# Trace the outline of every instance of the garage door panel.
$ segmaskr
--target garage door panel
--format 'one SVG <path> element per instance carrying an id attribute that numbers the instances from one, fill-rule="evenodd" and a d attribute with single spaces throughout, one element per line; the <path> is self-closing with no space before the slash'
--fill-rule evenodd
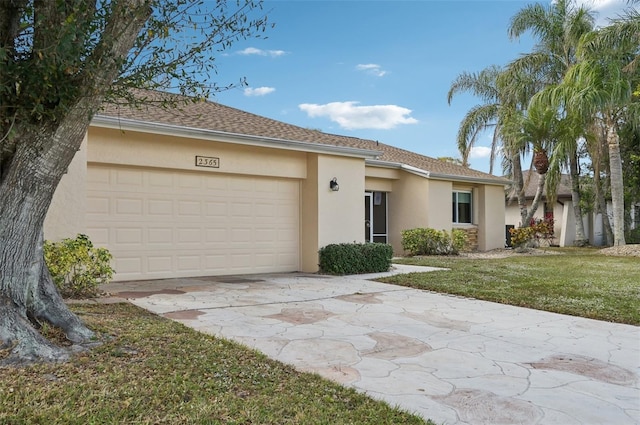
<path id="1" fill-rule="evenodd" d="M 91 164 L 88 168 L 88 232 L 95 244 L 109 248 L 113 254 L 117 280 L 266 272 L 293 271 L 298 270 L 299 252 L 299 183 L 295 181 L 139 168 L 110 166 Z"/>
<path id="2" fill-rule="evenodd" d="M 151 248 L 155 245 L 170 247 L 172 246 L 173 238 L 173 229 L 169 228 L 161 227 L 151 227 L 147 229 L 147 238 L 146 242 Z"/>
<path id="3" fill-rule="evenodd" d="M 191 217 L 198 217 L 198 218 L 202 215 L 201 206 L 201 202 L 197 201 L 187 201 L 181 200 L 183 201 L 178 201 L 178 214 L 180 218 Z"/>
<path id="4" fill-rule="evenodd" d="M 169 200 L 161 199 L 147 199 L 147 208 L 146 212 L 148 217 L 151 216 L 160 216 L 160 219 L 166 219 L 167 216 L 173 216 L 173 201 Z"/>
<path id="5" fill-rule="evenodd" d="M 200 263 L 200 255 L 179 255 L 178 258 L 178 262 L 177 267 L 179 271 L 191 271 L 196 272 L 200 271 L 202 267 Z"/>
<path id="6" fill-rule="evenodd" d="M 134 245 L 138 248 L 141 248 L 143 243 L 143 229 L 137 227 L 133 228 L 117 228 L 115 231 L 115 241 L 116 245 L 125 245 L 129 246 Z"/>
<path id="7" fill-rule="evenodd" d="M 100 247 L 109 245 L 109 227 L 87 227 L 87 234 L 91 236 L 92 243 L 96 246 L 100 246 Z"/>
<path id="8" fill-rule="evenodd" d="M 170 188 L 174 186 L 173 179 L 173 175 L 165 172 L 157 171 L 147 171 L 146 175 L 148 184 L 150 191 L 158 188 L 163 189 Z"/>
<path id="9" fill-rule="evenodd" d="M 117 185 L 125 186 L 130 187 L 136 187 L 142 189 L 144 179 L 142 170 L 126 169 L 128 170 L 118 170 L 115 174 L 115 180 Z"/>
<path id="10" fill-rule="evenodd" d="M 117 274 L 124 276 L 135 276 L 139 275 L 142 271 L 142 259 L 138 256 L 129 257 L 122 255 L 118 255 L 120 256 L 114 258 L 114 268 Z"/>
<path id="11" fill-rule="evenodd" d="M 177 178 L 177 187 L 183 190 L 195 189 L 198 190 L 202 189 L 202 177 L 200 174 L 192 173 L 185 173 L 183 174 L 179 174 Z"/>
<path id="12" fill-rule="evenodd" d="M 213 218 L 226 218 L 228 214 L 228 206 L 227 202 L 223 201 L 209 201 L 205 203 L 205 213 L 206 217 Z"/>
<path id="13" fill-rule="evenodd" d="M 144 212 L 143 205 L 143 200 L 138 198 L 115 198 L 115 209 L 114 214 L 122 216 L 142 216 Z"/>
<path id="14" fill-rule="evenodd" d="M 277 237 L 276 241 L 285 243 L 284 245 L 286 246 L 297 241 L 298 237 L 298 229 L 288 228 L 280 228 L 277 233 Z"/>

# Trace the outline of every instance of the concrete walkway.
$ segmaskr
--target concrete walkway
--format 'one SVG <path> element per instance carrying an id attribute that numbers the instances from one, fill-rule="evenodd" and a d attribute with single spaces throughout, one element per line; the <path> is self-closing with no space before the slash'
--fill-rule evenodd
<path id="1" fill-rule="evenodd" d="M 617 424 L 640 424 L 640 328 L 450 296 L 374 282 L 366 279 L 391 274 L 333 277 L 297 273 L 293 274 L 175 279 L 109 284 L 102 289 L 146 309 L 206 333 L 235 340 L 304 371 L 314 372 L 441 424 Z M 426 269 L 414 266 L 396 266 L 394 274 Z"/>

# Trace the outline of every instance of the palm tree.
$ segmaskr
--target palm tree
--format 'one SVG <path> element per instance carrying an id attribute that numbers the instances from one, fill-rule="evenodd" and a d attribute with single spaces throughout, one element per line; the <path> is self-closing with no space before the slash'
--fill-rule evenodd
<path id="1" fill-rule="evenodd" d="M 531 209 L 527 209 L 521 160 L 521 156 L 528 151 L 527 137 L 521 130 L 520 123 L 524 120 L 523 107 L 534 92 L 535 82 L 531 80 L 529 75 L 511 75 L 506 79 L 502 68 L 493 65 L 477 73 L 462 72 L 453 82 L 448 93 L 448 101 L 450 105 L 454 96 L 462 92 L 471 92 L 484 102 L 473 107 L 463 118 L 458 133 L 457 141 L 464 165 L 468 165 L 468 156 L 476 141 L 479 133 L 486 130 L 492 130 L 492 142 L 490 164 L 490 171 L 492 175 L 496 156 L 500 149 L 506 161 L 502 164 L 504 171 L 514 182 L 512 189 L 519 205 L 522 226 L 528 226 L 537 206 L 535 201 Z"/>
<path id="2" fill-rule="evenodd" d="M 504 106 L 498 86 L 498 77 L 502 71 L 500 67 L 493 65 L 477 73 L 463 72 L 453 81 L 448 93 L 448 104 L 451 105 L 454 95 L 464 92 L 470 92 L 481 99 L 484 103 L 474 106 L 464 117 L 460 125 L 457 136 L 458 149 L 462 157 L 462 165 L 468 166 L 468 158 L 480 132 L 493 128 L 493 134 L 491 150 L 489 174 L 492 174 L 496 155 L 500 145 L 498 118 L 500 114 L 500 109 Z"/>
<path id="3" fill-rule="evenodd" d="M 600 40 L 600 31 L 595 31 L 583 36 L 579 52 L 580 62 L 570 69 L 560 85 L 541 93 L 540 97 L 557 105 L 563 105 L 565 109 L 578 112 L 583 117 L 597 120 L 605 131 L 609 157 L 609 167 L 613 214 L 614 245 L 624 245 L 624 187 L 620 149 L 619 126 L 625 122 L 637 123 L 640 112 L 640 103 L 634 101 L 633 92 L 640 79 L 638 69 L 630 66 L 636 58 L 637 52 L 640 47 L 636 36 L 629 39 L 617 39 L 613 45 L 608 45 Z"/>
<path id="4" fill-rule="evenodd" d="M 577 61 L 576 53 L 581 36 L 592 30 L 594 23 L 593 15 L 585 7 L 575 7 L 573 2 L 566 0 L 559 0 L 546 7 L 537 3 L 526 6 L 513 17 L 509 29 L 510 38 L 517 39 L 529 30 L 537 38 L 538 42 L 533 51 L 520 57 L 509 64 L 506 73 L 513 75 L 531 73 L 545 86 L 557 85 L 561 82 L 568 71 Z M 574 133 L 563 131 L 562 136 L 555 140 L 556 147 L 550 147 L 555 155 L 563 154 L 561 158 L 555 158 L 554 166 L 547 177 L 549 192 L 554 193 L 561 171 L 560 164 L 567 164 L 572 182 L 572 196 L 576 228 L 575 245 L 585 245 L 587 241 L 585 235 L 580 202 L 578 154 L 577 156 L 578 143 Z M 534 161 L 540 174 L 540 170 L 548 168 L 549 162 L 546 149 L 533 139 Z M 544 112 L 544 117 L 552 122 L 545 124 L 538 122 L 543 128 L 551 126 L 554 121 L 556 127 L 567 126 L 564 117 L 548 110 L 548 106 L 539 105 L 534 108 Z"/>

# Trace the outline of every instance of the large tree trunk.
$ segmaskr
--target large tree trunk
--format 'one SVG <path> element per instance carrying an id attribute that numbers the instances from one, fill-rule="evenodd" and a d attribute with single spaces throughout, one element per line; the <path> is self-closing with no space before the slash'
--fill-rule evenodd
<path id="1" fill-rule="evenodd" d="M 55 190 L 75 154 L 79 149 L 89 124 L 90 111 L 96 107 L 94 100 L 75 107 L 61 123 L 35 125 L 27 123 L 17 126 L 15 136 L 21 138 L 16 150 L 0 181 L 0 263 L 2 270 L 0 277 L 0 343 L 3 348 L 11 347 L 11 354 L 4 362 L 47 360 L 62 360 L 66 358 L 65 351 L 49 343 L 37 333 L 33 326 L 45 321 L 61 328 L 73 343 L 83 343 L 94 335 L 74 314 L 69 311 L 54 285 L 44 261 L 43 248 L 43 227 L 45 218 Z"/>
<path id="2" fill-rule="evenodd" d="M 581 203 L 579 177 L 579 168 L 577 152 L 574 150 L 571 154 L 569 162 L 572 204 L 575 223 L 575 233 L 574 246 L 582 247 L 587 246 L 589 242 L 585 234 L 582 210 L 580 203 Z"/>
<path id="3" fill-rule="evenodd" d="M 9 355 L 3 359 L 2 363 L 64 360 L 69 356 L 67 351 L 52 344 L 39 334 L 37 328 L 44 321 L 62 329 L 70 341 L 77 344 L 86 342 L 95 335 L 67 307 L 53 284 L 43 256 L 43 224 L 55 190 L 80 146 L 88 128 L 91 118 L 101 105 L 103 97 L 118 74 L 123 61 L 152 11 L 147 0 L 128 0 L 111 3 L 111 17 L 101 34 L 101 41 L 87 60 L 85 71 L 68 84 L 81 84 L 74 99 L 64 98 L 64 104 L 41 105 L 50 113 L 41 116 L 27 114 L 13 125 L 9 147 L 0 156 L 0 348 L 9 350 Z M 39 14 L 34 37 L 42 52 L 46 54 L 55 49 L 44 49 L 48 44 L 57 42 L 46 31 L 49 20 L 55 23 L 63 9 L 50 7 L 52 3 L 36 2 Z M 56 86 L 52 86 L 49 98 L 55 99 Z"/>
<path id="4" fill-rule="evenodd" d="M 619 140 L 619 136 L 615 127 L 615 123 L 608 123 L 607 138 L 607 142 L 609 154 L 610 172 L 613 215 L 614 245 L 617 246 L 625 245 L 624 226 L 624 197 L 622 165 Z"/>

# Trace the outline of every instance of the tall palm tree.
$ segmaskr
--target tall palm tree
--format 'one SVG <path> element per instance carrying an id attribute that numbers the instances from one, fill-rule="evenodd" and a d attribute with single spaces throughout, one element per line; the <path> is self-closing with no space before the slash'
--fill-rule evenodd
<path id="1" fill-rule="evenodd" d="M 640 81 L 640 75 L 637 68 L 629 67 L 635 59 L 640 46 L 637 39 L 618 39 L 611 45 L 601 42 L 599 30 L 583 36 L 579 52 L 580 61 L 569 70 L 562 83 L 540 94 L 540 98 L 581 114 L 582 116 L 597 120 L 605 131 L 609 157 L 609 167 L 613 214 L 613 227 L 614 245 L 624 245 L 624 187 L 620 149 L 619 126 L 625 122 L 631 122 L 637 125 L 640 114 L 640 102 L 634 102 L 634 89 Z"/>
<path id="2" fill-rule="evenodd" d="M 506 70 L 507 74 L 517 75 L 524 72 L 533 74 L 545 86 L 556 85 L 560 83 L 568 71 L 577 61 L 576 53 L 581 37 L 593 29 L 594 19 L 589 10 L 583 7 L 578 7 L 571 0 L 557 0 L 546 7 L 538 3 L 526 6 L 512 18 L 508 32 L 511 38 L 517 39 L 526 32 L 530 32 L 537 38 L 537 43 L 532 52 L 524 55 L 510 63 Z M 554 194 L 561 170 L 560 164 L 567 164 L 572 184 L 573 211 L 576 225 L 575 245 L 585 245 L 587 241 L 585 234 L 580 205 L 578 151 L 578 143 L 574 133 L 563 131 L 563 136 L 554 141 L 563 145 L 552 147 L 554 155 L 562 154 L 563 158 L 555 158 L 555 165 L 547 176 L 548 190 Z M 547 150 L 534 140 L 534 162 L 548 167 Z M 545 115 L 546 119 L 559 123 L 564 117 L 548 111 Z M 549 106 L 537 106 L 536 108 L 545 111 Z M 538 123 L 544 127 L 551 125 Z M 566 126 L 565 122 L 560 126 Z"/>
<path id="3" fill-rule="evenodd" d="M 522 171 L 521 157 L 527 149 L 526 139 L 523 135 L 519 124 L 523 119 L 523 107 L 533 93 L 535 84 L 527 75 L 511 75 L 506 79 L 502 68 L 493 65 L 477 73 L 462 72 L 453 82 L 448 93 L 449 105 L 455 95 L 464 92 L 469 92 L 480 98 L 483 103 L 475 106 L 465 115 L 460 125 L 457 141 L 464 165 L 468 165 L 468 156 L 476 141 L 479 133 L 486 130 L 492 130 L 492 143 L 489 173 L 493 174 L 495 159 L 500 150 L 506 161 L 503 168 L 505 172 L 514 182 L 512 189 L 517 200 L 520 211 L 522 226 L 528 226 L 533 213 L 535 213 L 535 206 L 531 209 L 527 208 L 525 196 L 525 184 Z"/>
<path id="4" fill-rule="evenodd" d="M 462 72 L 452 83 L 447 98 L 450 106 L 454 96 L 463 92 L 469 92 L 480 98 L 483 103 L 475 106 L 465 115 L 460 125 L 457 136 L 458 149 L 461 154 L 463 166 L 468 166 L 468 157 L 477 140 L 478 133 L 493 128 L 489 173 L 492 174 L 496 155 L 500 146 L 499 133 L 499 118 L 501 108 L 506 106 L 498 87 L 498 77 L 502 71 L 500 67 L 493 65 L 477 73 Z"/>

